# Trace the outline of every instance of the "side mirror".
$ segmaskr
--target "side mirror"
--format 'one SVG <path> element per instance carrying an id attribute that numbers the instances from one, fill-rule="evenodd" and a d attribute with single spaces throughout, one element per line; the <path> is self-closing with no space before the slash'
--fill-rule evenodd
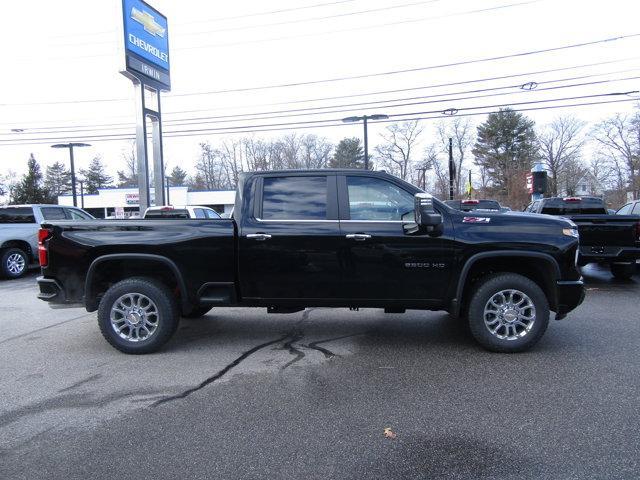
<path id="1" fill-rule="evenodd" d="M 419 228 L 432 236 L 437 236 L 443 233 L 443 222 L 442 215 L 436 212 L 433 206 L 433 198 L 431 195 L 424 193 L 416 193 L 414 199 L 415 217 L 415 221 Z"/>

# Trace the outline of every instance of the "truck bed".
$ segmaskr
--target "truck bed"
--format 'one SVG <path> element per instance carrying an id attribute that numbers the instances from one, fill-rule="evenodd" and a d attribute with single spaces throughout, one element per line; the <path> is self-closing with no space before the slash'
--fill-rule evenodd
<path id="1" fill-rule="evenodd" d="M 100 220 L 81 222 L 64 221 L 43 223 L 42 227 L 52 230 L 49 254 L 49 264 L 43 270 L 43 276 L 47 276 L 48 272 L 55 272 L 56 276 L 66 287 L 66 303 L 83 302 L 85 276 L 97 258 L 133 258 L 146 255 L 166 258 L 181 271 L 186 272 L 184 290 L 195 296 L 200 294 L 204 284 L 211 278 L 232 284 L 235 280 L 236 265 L 235 224 L 232 219 L 190 219 L 186 220 L 128 220 L 124 221 Z M 100 266 L 95 267 L 99 273 Z"/>

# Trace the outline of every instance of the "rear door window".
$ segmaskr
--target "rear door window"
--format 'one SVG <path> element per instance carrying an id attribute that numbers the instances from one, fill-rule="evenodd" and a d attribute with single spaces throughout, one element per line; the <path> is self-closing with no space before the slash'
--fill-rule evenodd
<path id="1" fill-rule="evenodd" d="M 200 208 L 195 208 L 194 211 L 196 220 L 197 219 L 203 219 L 207 218 L 204 210 Z"/>
<path id="2" fill-rule="evenodd" d="M 25 224 L 36 223 L 36 222 L 32 207 L 8 207 L 6 208 L 0 208 L 0 224 L 16 223 L 17 224 Z"/>
<path id="3" fill-rule="evenodd" d="M 291 176 L 289 177 L 264 177 L 263 182 L 263 188 L 262 219 L 267 220 L 323 220 L 327 218 L 327 176 Z"/>
<path id="4" fill-rule="evenodd" d="M 221 218 L 219 214 L 213 210 L 209 209 L 206 209 L 204 210 L 207 217 L 207 218 L 212 219 L 217 219 Z"/>
<path id="5" fill-rule="evenodd" d="M 42 207 L 41 210 L 42 215 L 45 220 L 66 220 L 67 218 L 65 211 L 62 207 Z"/>
<path id="6" fill-rule="evenodd" d="M 632 211 L 632 214 L 636 215 L 640 215 L 640 202 L 637 202 L 634 207 Z"/>

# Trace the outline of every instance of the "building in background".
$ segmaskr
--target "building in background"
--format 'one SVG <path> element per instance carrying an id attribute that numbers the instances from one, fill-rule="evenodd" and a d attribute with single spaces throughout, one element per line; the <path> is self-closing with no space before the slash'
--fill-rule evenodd
<path id="1" fill-rule="evenodd" d="M 84 205 L 83 208 L 97 218 L 102 218 L 115 215 L 117 209 L 124 212 L 125 217 L 137 214 L 139 210 L 138 188 L 108 188 L 99 190 L 97 194 L 84 194 L 78 196 L 78 206 Z M 186 186 L 182 187 L 171 187 L 169 193 L 169 201 L 171 205 L 200 205 L 212 208 L 219 213 L 231 213 L 235 200 L 235 191 L 230 190 L 218 191 L 189 191 Z M 73 199 L 71 195 L 60 195 L 57 204 L 73 206 Z M 154 204 L 155 195 L 154 189 L 150 189 L 151 203 Z"/>

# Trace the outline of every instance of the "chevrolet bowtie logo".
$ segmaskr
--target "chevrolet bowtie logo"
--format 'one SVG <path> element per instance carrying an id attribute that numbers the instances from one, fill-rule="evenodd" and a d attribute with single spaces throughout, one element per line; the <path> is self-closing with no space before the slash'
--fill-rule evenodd
<path id="1" fill-rule="evenodd" d="M 145 11 L 140 11 L 134 7 L 131 11 L 131 18 L 139 23 L 143 26 L 145 31 L 155 36 L 164 37 L 166 29 L 162 27 L 159 23 L 157 23 L 152 15 Z"/>

